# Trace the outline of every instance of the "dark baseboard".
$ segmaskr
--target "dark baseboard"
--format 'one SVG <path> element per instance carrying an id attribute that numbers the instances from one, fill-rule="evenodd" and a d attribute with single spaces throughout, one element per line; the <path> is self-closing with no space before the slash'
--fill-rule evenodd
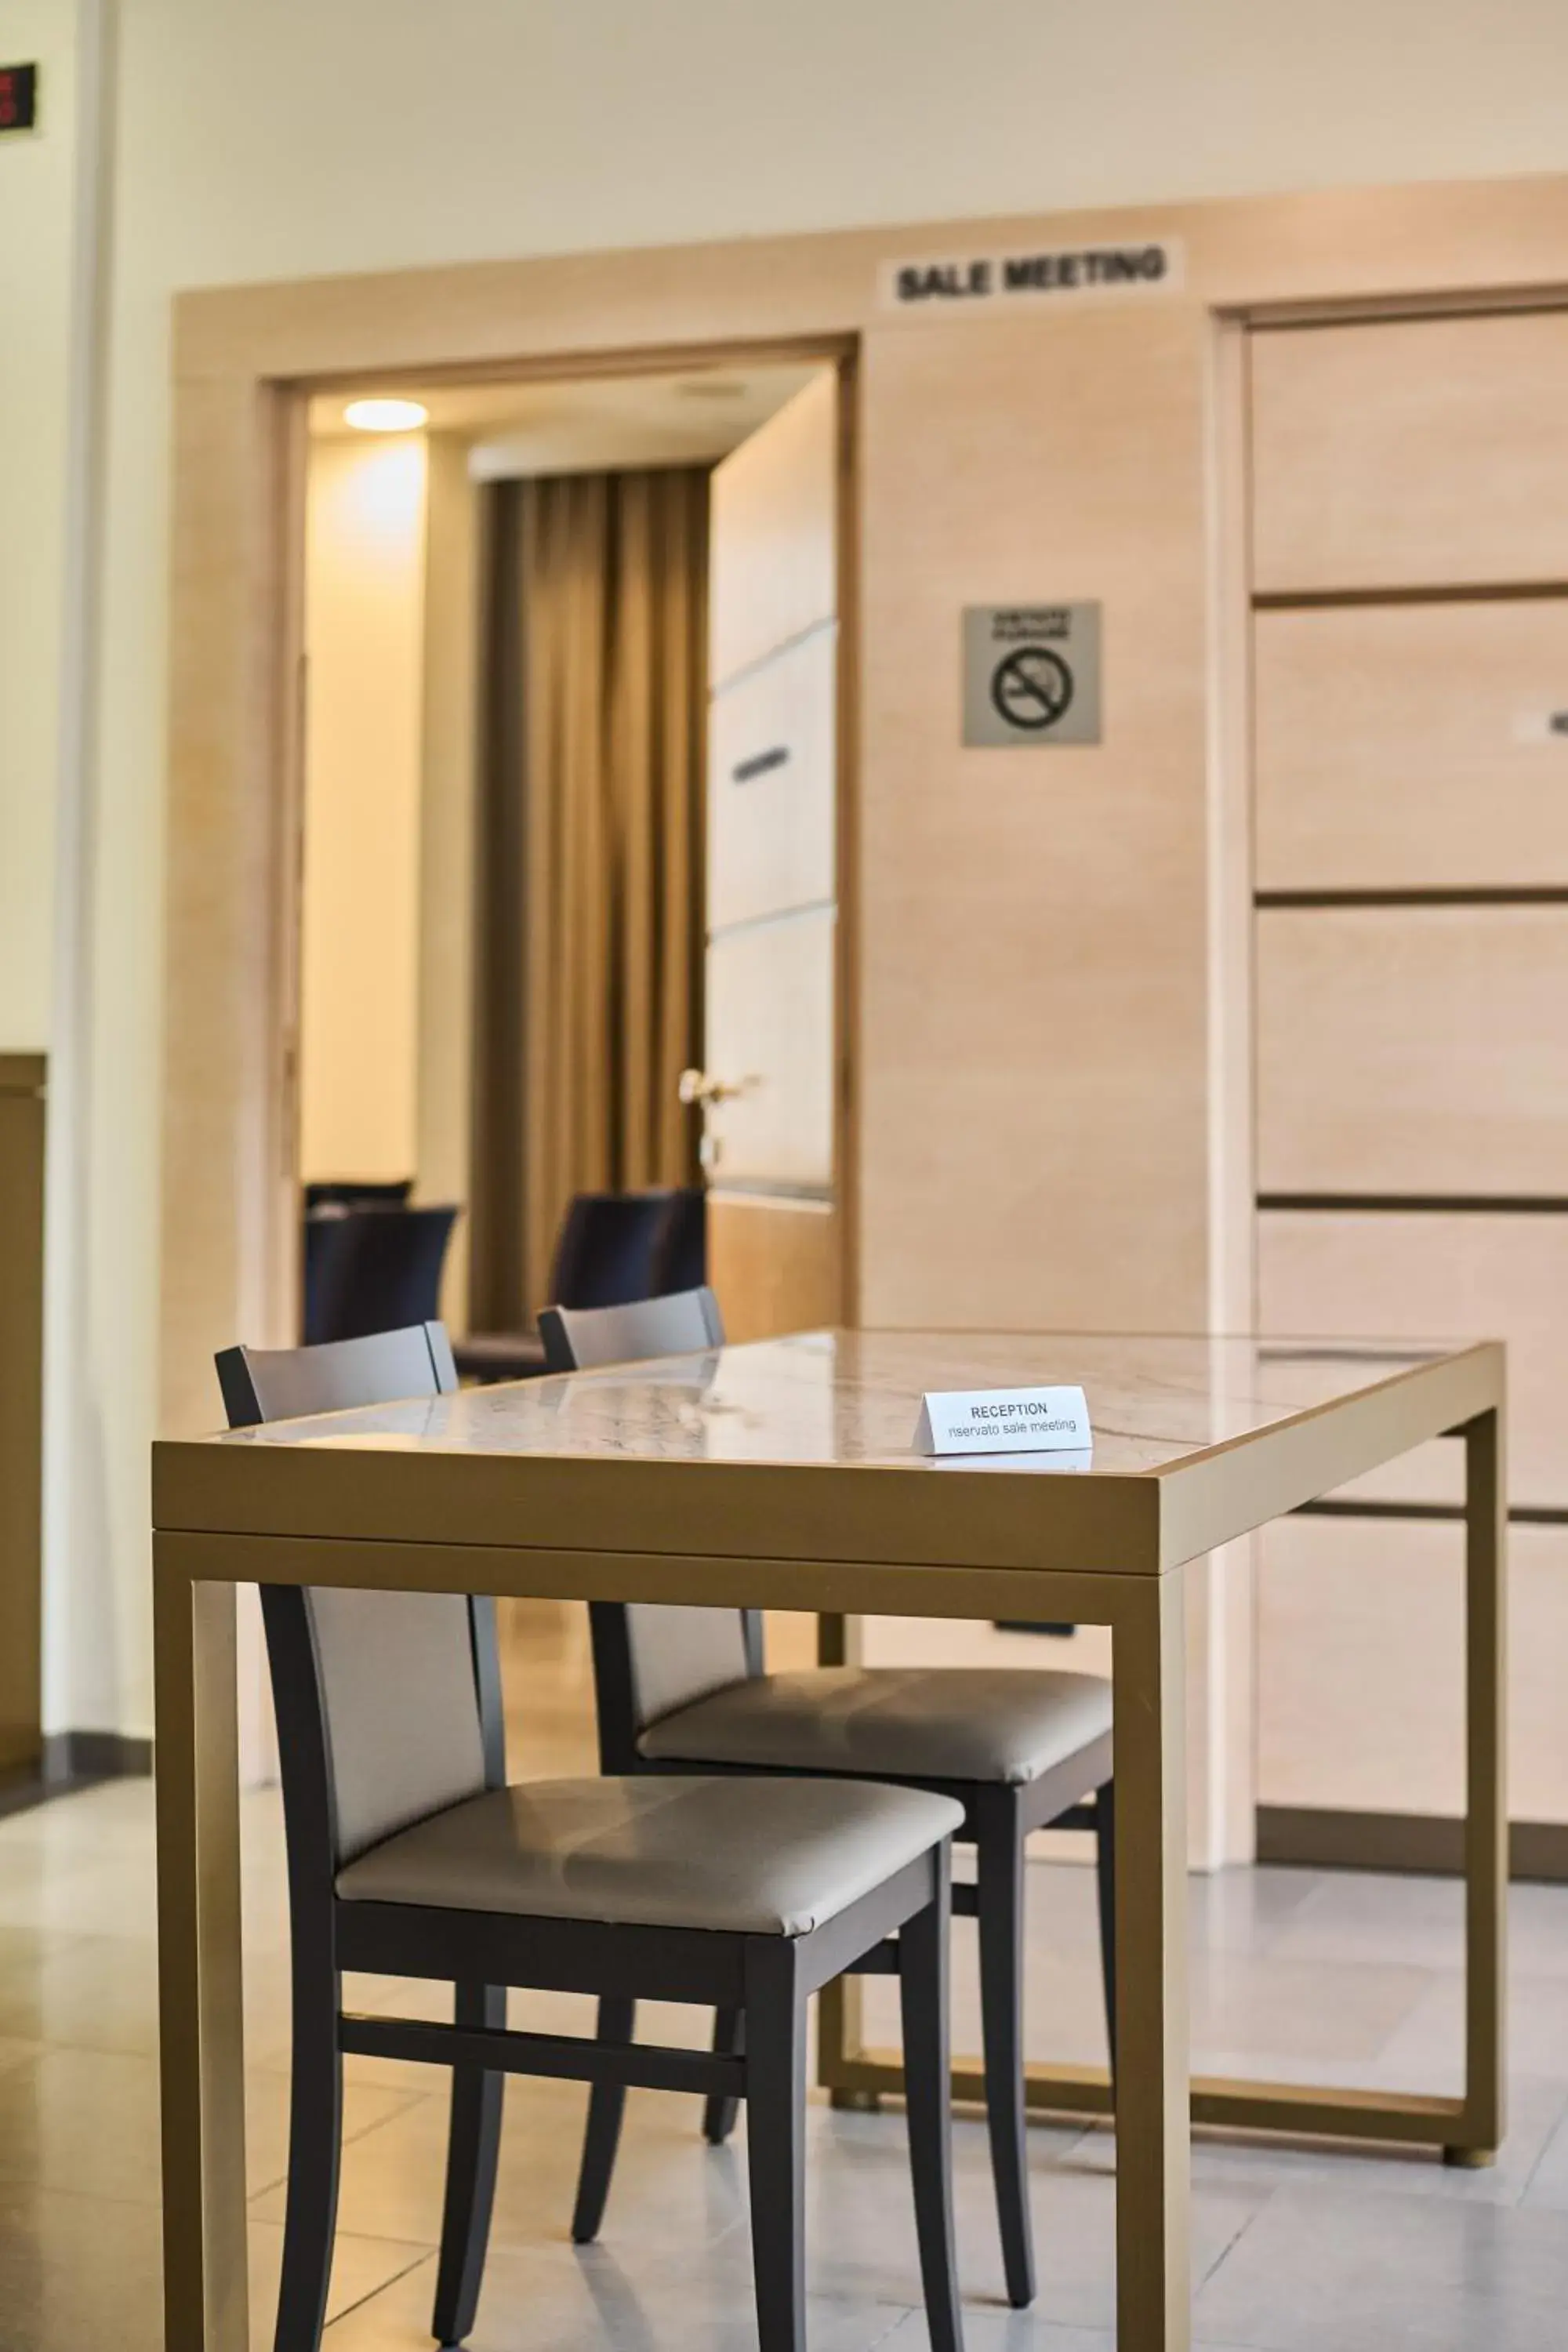
<path id="1" fill-rule="evenodd" d="M 1458 1818 L 1260 1805 L 1257 1812 L 1258 1861 L 1273 1864 L 1457 1876 L 1462 1873 L 1464 1825 Z M 1510 1830 L 1510 1876 L 1519 1879 L 1568 1884 L 1568 1825 L 1515 1821 Z"/>
<path id="2" fill-rule="evenodd" d="M 32 1763 L 18 1766 L 0 1776 L 0 1817 L 16 1813 L 57 1798 L 119 1778 L 150 1776 L 153 1767 L 153 1742 L 110 1733 L 79 1731 L 49 1735 L 44 1739 L 41 1755 Z"/>
<path id="3" fill-rule="evenodd" d="M 95 1780 L 123 1777 L 148 1777 L 153 1769 L 153 1741 L 100 1731 L 71 1731 L 47 1736 L 44 1744 L 43 1772 L 47 1780 Z"/>

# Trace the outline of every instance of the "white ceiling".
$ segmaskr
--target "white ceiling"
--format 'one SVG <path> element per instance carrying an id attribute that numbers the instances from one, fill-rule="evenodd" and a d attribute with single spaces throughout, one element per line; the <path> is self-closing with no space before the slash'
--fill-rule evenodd
<path id="1" fill-rule="evenodd" d="M 715 461 L 739 444 L 805 384 L 817 368 L 798 362 L 741 367 L 695 367 L 665 373 L 433 387 L 387 386 L 397 396 L 416 399 L 429 410 L 429 429 L 459 435 L 469 443 L 469 470 L 479 478 Z M 351 399 L 371 395 L 369 386 L 358 394 L 318 394 L 310 401 L 310 429 L 315 439 L 352 435 L 342 415 Z"/>

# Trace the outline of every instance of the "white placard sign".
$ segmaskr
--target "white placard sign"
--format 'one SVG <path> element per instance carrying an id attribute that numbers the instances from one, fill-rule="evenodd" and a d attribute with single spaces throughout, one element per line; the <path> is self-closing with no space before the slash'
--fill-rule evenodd
<path id="1" fill-rule="evenodd" d="M 914 1442 L 916 1451 L 933 1455 L 990 1455 L 1001 1453 L 1082 1450 L 1090 1447 L 1092 1436 L 1085 1392 L 1079 1386 L 1037 1386 L 966 1391 L 927 1392 L 923 1398 Z"/>

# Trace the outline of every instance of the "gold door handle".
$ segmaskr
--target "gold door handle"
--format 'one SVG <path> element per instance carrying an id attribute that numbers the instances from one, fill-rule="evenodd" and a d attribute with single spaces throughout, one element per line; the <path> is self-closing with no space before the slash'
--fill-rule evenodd
<path id="1" fill-rule="evenodd" d="M 754 1088 L 761 1081 L 753 1076 L 736 1081 L 728 1081 L 711 1076 L 697 1068 L 689 1068 L 681 1073 L 679 1082 L 679 1097 L 683 1104 L 700 1106 L 704 1109 L 735 1098 Z"/>

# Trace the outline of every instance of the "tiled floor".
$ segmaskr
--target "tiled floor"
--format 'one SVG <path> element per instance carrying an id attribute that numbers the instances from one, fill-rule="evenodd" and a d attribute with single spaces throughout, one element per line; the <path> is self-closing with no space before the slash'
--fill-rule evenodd
<path id="1" fill-rule="evenodd" d="M 1568 2345 L 1568 1888 L 1515 1890 L 1512 2133 L 1494 2170 L 1456 2173 L 1432 2161 L 1204 2138 L 1194 2155 L 1198 2341 L 1243 2352 L 1554 2352 Z M 0 2352 L 153 2352 L 160 2344 L 152 1826 L 148 1788 L 121 1783 L 0 1822 Z M 583 2093 L 571 2085 L 511 2084 L 488 2284 L 473 2352 L 743 2352 L 752 2342 L 743 2148 L 705 2149 L 691 2100 L 637 2093 L 602 2244 L 580 2254 L 566 2241 Z M 1438 1882 L 1258 1871 L 1194 1883 L 1194 2023 L 1202 2063 L 1227 2070 L 1442 2087 L 1457 2076 L 1460 1913 L 1456 1887 Z M 378 2062 L 353 2061 L 330 2352 L 410 2352 L 426 2346 L 445 2118 L 437 2078 Z M 960 2238 L 971 2352 L 1108 2352 L 1112 2341 L 1114 2139 L 1109 2131 L 1041 2128 L 1030 2136 L 1042 2290 L 1031 2314 L 1003 2306 L 983 2130 L 967 2118 L 956 2126 Z M 838 2115 L 814 2109 L 809 2218 L 813 2352 L 923 2352 L 900 2117 Z M 285 2169 L 288 2028 L 280 1829 L 273 1797 L 246 1801 L 254 2342 L 269 2345 Z M 1089 1872 L 1043 1864 L 1031 1870 L 1031 2040 L 1037 2053 L 1091 2057 L 1101 2048 Z M 577 1769 L 589 1761 L 582 1643 L 574 1626 L 522 1612 L 515 1769 Z M 959 1927 L 957 2032 L 973 2046 L 972 1930 Z M 646 2030 L 696 2038 L 705 2022 L 691 2011 L 647 2012 Z M 353 1988 L 359 2005 L 395 2008 L 411 1990 L 376 1979 Z M 535 1999 L 517 2012 L 576 2026 L 577 2004 Z"/>

